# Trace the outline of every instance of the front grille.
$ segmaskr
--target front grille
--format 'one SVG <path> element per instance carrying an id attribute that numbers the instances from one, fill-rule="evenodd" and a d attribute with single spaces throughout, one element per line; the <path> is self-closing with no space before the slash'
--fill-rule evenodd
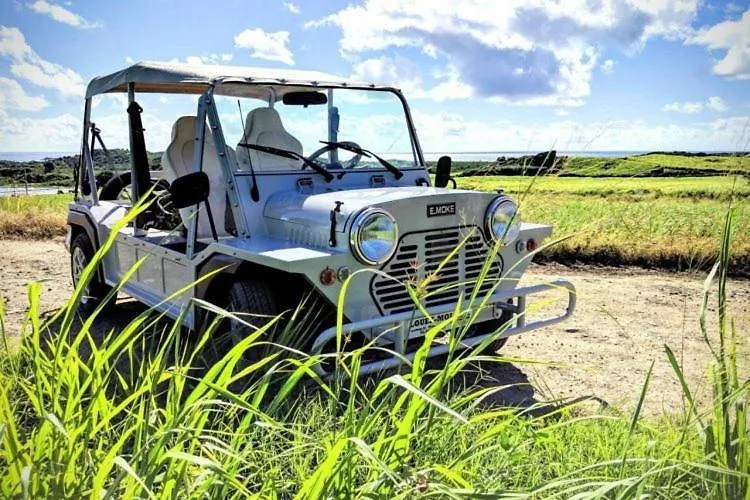
<path id="1" fill-rule="evenodd" d="M 382 314 L 387 315 L 409 311 L 414 308 L 414 303 L 407 290 L 405 284 L 410 282 L 414 286 L 424 284 L 423 304 L 427 307 L 455 303 L 463 292 L 464 297 L 471 295 L 490 249 L 479 230 L 475 228 L 468 230 L 450 229 L 426 232 L 407 233 L 401 239 L 393 258 L 381 269 L 393 279 L 377 275 L 372 280 L 371 287 L 373 296 Z M 499 254 L 491 265 L 487 278 L 480 286 L 479 298 L 497 282 L 492 278 L 499 278 L 502 271 L 502 260 Z M 440 267 L 440 265 L 468 235 L 468 239 L 455 254 Z M 447 289 L 446 285 L 455 285 Z"/>

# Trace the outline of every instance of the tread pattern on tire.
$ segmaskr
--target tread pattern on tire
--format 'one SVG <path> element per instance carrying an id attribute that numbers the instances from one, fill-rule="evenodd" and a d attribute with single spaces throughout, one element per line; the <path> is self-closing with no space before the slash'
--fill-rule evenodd
<path id="1" fill-rule="evenodd" d="M 255 316 L 250 316 L 246 318 L 247 322 L 257 327 L 263 326 L 272 317 L 278 315 L 277 306 L 271 288 L 267 283 L 255 280 L 240 280 L 234 282 L 230 290 L 230 307 L 232 311 L 256 314 L 262 314 L 270 317 L 268 318 L 263 318 Z"/>
<path id="2" fill-rule="evenodd" d="M 502 327 L 507 322 L 513 318 L 511 313 L 504 312 L 500 318 L 482 323 L 476 325 L 478 335 L 482 335 L 493 331 L 498 328 Z M 480 354 L 494 355 L 507 343 L 508 337 L 500 338 L 494 340 L 482 350 Z"/>
<path id="3" fill-rule="evenodd" d="M 111 290 L 111 287 L 101 280 L 97 272 L 92 277 L 89 286 L 91 296 L 96 298 L 84 304 L 78 304 L 81 311 L 87 314 L 93 311 Z M 94 247 L 89 238 L 85 233 L 79 233 L 73 240 L 71 244 L 71 279 L 72 277 L 72 259 L 74 247 L 81 247 L 88 262 L 90 263 L 95 253 Z M 113 300 L 106 305 L 109 306 L 113 305 L 115 301 Z"/>

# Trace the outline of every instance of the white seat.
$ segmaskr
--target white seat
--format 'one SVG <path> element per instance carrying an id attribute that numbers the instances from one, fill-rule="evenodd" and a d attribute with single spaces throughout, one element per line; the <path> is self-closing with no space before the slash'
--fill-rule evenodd
<path id="1" fill-rule="evenodd" d="M 197 120 L 196 116 L 184 116 L 177 119 L 173 126 L 171 142 L 164 152 L 162 158 L 162 167 L 165 172 L 165 178 L 171 183 L 177 178 L 197 170 L 197 165 L 194 165 L 194 156 L 196 144 L 195 140 Z M 225 212 L 227 208 L 226 201 L 226 182 L 212 135 L 207 126 L 204 135 L 203 170 L 208 176 L 210 184 L 209 202 L 218 236 L 232 236 L 224 229 Z M 199 206 L 200 213 L 198 220 L 197 235 L 199 239 L 212 237 L 208 216 L 205 210 L 205 203 Z M 188 226 L 190 209 L 181 209 L 180 214 L 184 224 Z M 234 152 L 228 147 L 230 161 L 233 161 Z"/>
<path id="2" fill-rule="evenodd" d="M 303 151 L 301 143 L 285 129 L 278 113 L 275 109 L 267 107 L 252 109 L 247 115 L 244 134 L 240 143 L 244 142 L 283 149 L 295 152 L 301 155 Z M 289 159 L 243 147 L 238 144 L 237 159 L 239 168 L 249 170 L 251 162 L 255 172 L 290 170 L 297 170 L 301 168 L 301 161 Z"/>

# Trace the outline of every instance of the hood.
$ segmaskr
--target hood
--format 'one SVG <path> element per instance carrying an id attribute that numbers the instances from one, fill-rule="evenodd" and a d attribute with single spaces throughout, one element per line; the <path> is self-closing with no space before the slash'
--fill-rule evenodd
<path id="1" fill-rule="evenodd" d="M 385 210 L 395 218 L 402 232 L 409 230 L 418 230 L 474 224 L 481 225 L 488 205 L 499 194 L 474 191 L 420 186 L 369 188 L 307 193 L 295 191 L 285 191 L 276 193 L 269 198 L 264 209 L 264 217 L 270 232 L 278 234 L 281 225 L 286 227 L 285 234 L 289 230 L 321 230 L 330 231 L 330 212 L 341 202 L 336 225 L 336 232 L 346 231 L 355 215 L 366 207 L 377 207 Z"/>

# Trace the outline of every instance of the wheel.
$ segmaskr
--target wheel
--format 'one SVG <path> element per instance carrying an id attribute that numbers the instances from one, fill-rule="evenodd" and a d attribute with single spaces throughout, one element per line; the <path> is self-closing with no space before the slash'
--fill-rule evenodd
<path id="1" fill-rule="evenodd" d="M 487 321 L 473 325 L 471 332 L 471 337 L 474 337 L 483 335 L 498 331 L 506 325 L 513 317 L 513 313 L 508 311 L 504 311 L 500 318 Z M 494 340 L 483 349 L 476 354 L 485 355 L 493 355 L 503 348 L 509 338 L 505 338 L 499 338 Z"/>
<path id="2" fill-rule="evenodd" d="M 264 326 L 279 313 L 277 302 L 269 285 L 259 280 L 245 279 L 234 282 L 229 289 L 225 307 L 230 312 L 234 313 L 248 323 L 258 328 Z M 214 348 L 217 356 L 222 356 L 250 334 L 252 333 L 252 329 L 237 320 L 228 319 L 221 324 L 214 338 Z M 252 362 L 260 360 L 268 351 L 268 345 L 247 349 L 243 357 L 245 361 Z M 271 328 L 266 331 L 266 338 L 273 337 L 276 328 Z"/>
<path id="3" fill-rule="evenodd" d="M 92 260 L 95 252 L 92 244 L 88 237 L 85 233 L 80 233 L 73 240 L 71 244 L 71 274 L 73 285 L 76 288 L 84 270 Z M 84 315 L 89 315 L 100 305 L 112 288 L 103 282 L 98 272 L 95 272 L 84 289 L 78 307 L 79 312 Z M 111 300 L 104 307 L 110 307 L 114 305 L 115 301 L 114 295 Z"/>

